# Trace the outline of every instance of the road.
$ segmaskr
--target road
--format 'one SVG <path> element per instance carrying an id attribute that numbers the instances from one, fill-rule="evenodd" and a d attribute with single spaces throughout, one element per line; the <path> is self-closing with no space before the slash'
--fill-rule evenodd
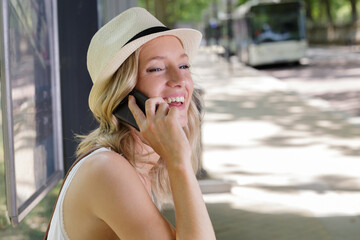
<path id="1" fill-rule="evenodd" d="M 264 73 L 270 75 L 288 83 L 291 88 L 300 93 L 306 96 L 323 99 L 327 101 L 337 110 L 344 112 L 354 119 L 360 119 L 360 46 L 354 46 L 350 47 L 342 46 L 330 47 L 312 47 L 308 49 L 306 58 L 302 60 L 300 65 L 291 65 L 269 66 L 258 69 Z"/>
<path id="2" fill-rule="evenodd" d="M 360 129 L 357 125 L 349 124 L 346 118 L 318 106 L 319 102 L 296 93 L 288 85 L 291 81 L 280 80 L 241 64 L 234 58 L 231 64 L 204 51 L 199 53 L 196 60 L 191 66 L 196 82 L 204 89 L 205 115 L 202 123 L 203 165 L 212 179 L 220 179 L 232 183 L 230 192 L 204 194 L 204 199 L 208 207 L 218 240 L 256 239 L 329 240 L 359 240 L 360 232 L 360 185 L 359 170 Z M 315 49 L 309 52 L 309 62 L 319 58 L 328 59 L 330 52 L 335 60 L 337 53 Z M 276 73 L 291 74 L 296 78 L 300 73 L 292 72 L 298 68 L 288 67 Z M 299 89 L 315 81 L 299 81 Z M 310 64 L 299 68 L 308 68 L 308 74 L 314 74 Z"/>

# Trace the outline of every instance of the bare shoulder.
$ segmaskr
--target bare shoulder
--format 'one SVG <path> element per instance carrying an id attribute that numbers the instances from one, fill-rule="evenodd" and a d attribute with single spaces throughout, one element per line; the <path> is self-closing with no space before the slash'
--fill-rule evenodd
<path id="1" fill-rule="evenodd" d="M 84 203 L 86 204 L 92 204 L 96 203 L 96 200 L 101 200 L 102 196 L 112 193 L 116 193 L 122 190 L 119 186 L 124 185 L 129 181 L 133 182 L 133 186 L 137 186 L 141 189 L 140 181 L 134 167 L 121 155 L 112 151 L 100 151 L 89 156 L 79 169 L 72 182 L 68 192 L 78 199 L 82 200 L 87 199 L 91 200 Z"/>
<path id="2" fill-rule="evenodd" d="M 174 239 L 175 235 L 175 230 L 162 215 L 153 202 L 152 199 L 141 180 L 135 168 L 121 155 L 114 152 L 106 151 L 102 151 L 89 156 L 79 169 L 68 190 L 64 202 L 64 218 L 65 228 L 73 239 L 102 239 L 97 236 L 104 236 L 109 234 L 115 235 L 121 239 Z"/>
<path id="3" fill-rule="evenodd" d="M 93 239 L 96 234 L 103 234 L 111 232 L 119 236 L 123 234 L 124 229 L 129 226 L 127 220 L 133 218 L 133 224 L 137 213 L 136 207 L 142 204 L 149 208 L 153 207 L 152 201 L 141 181 L 134 167 L 121 155 L 117 153 L 109 151 L 103 151 L 92 154 L 85 160 L 72 180 L 65 197 L 64 202 L 64 219 L 65 227 L 71 236 L 87 236 L 87 239 Z M 130 206 L 134 206 L 131 210 L 128 210 Z M 91 232 L 89 229 L 95 229 Z"/>
<path id="4" fill-rule="evenodd" d="M 84 163 L 82 181 L 85 181 L 83 186 L 86 190 L 86 194 L 81 196 L 82 200 L 87 202 L 87 207 L 93 215 L 104 222 L 121 238 L 133 239 L 128 236 L 132 236 L 136 239 L 142 239 L 146 238 L 146 234 L 152 230 L 167 239 L 170 239 L 174 232 L 167 222 L 163 217 L 156 207 L 133 166 L 121 155 L 114 152 L 107 151 L 93 154 L 89 160 Z M 162 238 L 156 238 L 156 233 L 154 239 L 164 239 Z M 143 228 L 143 232 L 138 230 Z M 141 213 L 141 218 L 138 217 Z"/>
<path id="5" fill-rule="evenodd" d="M 131 180 L 132 186 L 137 187 L 142 188 L 141 182 L 134 167 L 131 165 L 125 157 L 115 152 L 111 151 L 103 151 L 94 154 L 90 156 L 84 164 L 83 169 L 83 173 L 87 176 L 84 176 L 86 180 L 86 184 L 91 190 L 91 192 L 98 191 L 102 192 L 105 191 L 110 191 L 114 193 L 125 190 L 121 188 L 122 185 L 126 186 Z"/>
<path id="6" fill-rule="evenodd" d="M 122 212 L 121 216 L 126 216 L 123 209 L 127 209 L 129 205 L 139 200 L 143 201 L 150 205 L 153 204 L 152 200 L 140 179 L 135 168 L 128 162 L 128 160 L 118 153 L 110 151 L 100 151 L 89 156 L 78 171 L 72 182 L 67 194 L 69 200 L 71 195 L 73 197 L 72 201 L 74 205 L 81 204 L 83 208 L 94 216 L 103 219 L 115 212 Z"/>
<path id="7" fill-rule="evenodd" d="M 101 174 L 121 171 L 122 169 L 131 170 L 135 173 L 135 168 L 131 165 L 125 157 L 120 154 L 117 153 L 112 151 L 103 151 L 95 153 L 93 155 L 89 156 L 89 159 L 84 164 L 87 171 L 91 172 L 91 174 Z"/>

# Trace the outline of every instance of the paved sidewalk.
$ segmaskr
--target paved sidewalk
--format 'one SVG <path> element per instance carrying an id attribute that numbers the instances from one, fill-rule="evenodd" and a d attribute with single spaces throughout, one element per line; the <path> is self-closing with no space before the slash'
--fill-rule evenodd
<path id="1" fill-rule="evenodd" d="M 254 239 L 325 240 L 329 239 L 340 240 L 360 240 L 360 126 L 350 124 L 342 113 L 333 111 L 326 102 L 306 98 L 296 93 L 296 89 L 290 89 L 288 85 L 274 78 L 262 74 L 258 71 L 233 61 L 231 66 L 223 59 L 218 57 L 209 49 L 202 49 L 192 67 L 195 81 L 205 90 L 204 95 L 206 110 L 202 131 L 203 135 L 203 164 L 210 177 L 231 184 L 231 190 L 222 192 L 218 187 L 204 195 L 218 240 Z M 169 218 L 173 218 L 171 211 L 165 211 Z"/>

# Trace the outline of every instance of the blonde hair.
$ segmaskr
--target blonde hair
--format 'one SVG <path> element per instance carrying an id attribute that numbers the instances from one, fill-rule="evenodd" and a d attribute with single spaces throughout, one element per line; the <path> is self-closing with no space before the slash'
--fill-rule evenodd
<path id="1" fill-rule="evenodd" d="M 77 136 L 81 141 L 78 146 L 76 154 L 78 157 L 95 147 L 107 147 L 118 153 L 123 155 L 136 170 L 142 175 L 141 168 L 137 166 L 135 147 L 139 138 L 131 133 L 131 128 L 117 119 L 112 113 L 116 107 L 136 85 L 138 70 L 139 49 L 123 63 L 114 75 L 111 80 L 107 82 L 101 90 L 101 94 L 95 103 L 93 109 L 93 114 L 99 123 L 99 127 L 86 136 Z M 192 158 L 191 160 L 194 173 L 196 173 L 199 167 L 199 161 L 201 152 L 200 137 L 200 115 L 199 110 L 202 102 L 199 93 L 194 90 L 188 112 L 188 123 L 184 130 L 192 148 Z M 159 208 L 163 203 L 172 203 L 172 198 L 168 174 L 165 161 L 160 158 L 158 162 L 151 170 L 150 175 L 152 182 L 152 190 Z"/>

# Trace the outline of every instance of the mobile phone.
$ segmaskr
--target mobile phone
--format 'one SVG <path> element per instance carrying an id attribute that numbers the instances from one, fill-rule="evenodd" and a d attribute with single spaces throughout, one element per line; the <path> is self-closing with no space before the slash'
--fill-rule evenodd
<path id="1" fill-rule="evenodd" d="M 119 120 L 129 124 L 135 128 L 139 131 L 140 131 L 138 126 L 133 116 L 133 115 L 128 106 L 128 99 L 129 95 L 133 95 L 135 97 L 136 103 L 143 112 L 145 115 L 145 101 L 149 98 L 137 90 L 133 89 L 120 103 L 115 109 L 113 113 Z"/>

